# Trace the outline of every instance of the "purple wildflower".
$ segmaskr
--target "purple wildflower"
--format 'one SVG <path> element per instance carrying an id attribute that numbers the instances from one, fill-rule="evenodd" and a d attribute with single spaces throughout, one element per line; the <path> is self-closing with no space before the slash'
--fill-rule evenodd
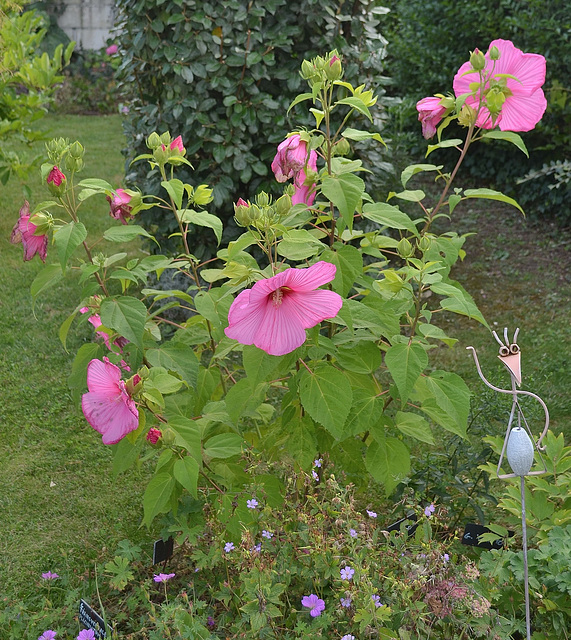
<path id="1" fill-rule="evenodd" d="M 349 597 L 345 598 L 341 598 L 340 602 L 343 607 L 348 608 L 351 606 L 352 602 L 351 598 Z"/>
<path id="2" fill-rule="evenodd" d="M 41 574 L 42 579 L 47 580 L 54 580 L 59 578 L 60 577 L 57 573 L 53 573 L 50 571 Z"/>
<path id="3" fill-rule="evenodd" d="M 226 542 L 224 546 L 224 550 L 227 554 L 228 553 L 235 549 L 234 543 L 230 542 Z"/>
<path id="4" fill-rule="evenodd" d="M 212 629 L 216 626 L 216 622 L 214 618 L 212 616 L 208 616 L 207 621 L 207 626 L 211 629 Z"/>
<path id="5" fill-rule="evenodd" d="M 377 513 L 373 511 L 367 509 L 367 513 L 369 517 L 373 518 L 377 518 Z"/>
<path id="6" fill-rule="evenodd" d="M 95 635 L 93 629 L 85 629 L 81 631 L 80 632 L 78 636 L 77 636 L 76 640 L 96 640 Z"/>
<path id="7" fill-rule="evenodd" d="M 371 597 L 372 600 L 376 608 L 379 608 L 383 606 L 383 605 L 380 601 L 380 596 L 375 594 L 374 593 Z"/>
<path id="8" fill-rule="evenodd" d="M 355 638 L 354 636 L 350 634 L 346 634 L 340 639 L 343 640 L 355 640 Z"/>
<path id="9" fill-rule="evenodd" d="M 320 468 L 322 467 L 323 459 L 321 458 L 317 458 L 319 459 L 314 460 L 314 467 Z"/>
<path id="10" fill-rule="evenodd" d="M 324 600 L 320 599 L 317 595 L 313 594 L 308 595 L 310 596 L 304 596 L 301 602 L 303 607 L 309 607 L 311 617 L 316 617 L 320 615 L 325 608 Z"/>
<path id="11" fill-rule="evenodd" d="M 315 470 L 312 470 L 312 475 L 315 481 L 318 482 L 319 482 L 319 477 Z"/>
<path id="12" fill-rule="evenodd" d="M 257 509 L 255 508 L 259 505 L 258 501 L 255 498 L 247 500 L 247 508 L 252 509 Z"/>
<path id="13" fill-rule="evenodd" d="M 448 562 L 450 558 L 450 557 L 448 553 L 445 553 L 442 557 L 444 561 L 444 562 Z"/>
<path id="14" fill-rule="evenodd" d="M 340 574 L 342 580 L 351 580 L 355 572 L 355 570 L 348 566 L 344 567 L 346 568 L 341 569 Z"/>
<path id="15" fill-rule="evenodd" d="M 358 534 L 356 530 L 352 528 L 351 528 L 349 533 L 352 538 L 357 538 L 358 536 Z"/>
<path id="16" fill-rule="evenodd" d="M 46 630 L 42 635 L 38 637 L 38 640 L 53 640 L 56 636 L 56 632 L 52 630 Z"/>
<path id="17" fill-rule="evenodd" d="M 261 551 L 262 546 L 261 543 L 257 543 L 252 549 L 254 552 L 258 553 L 262 552 Z"/>
<path id="18" fill-rule="evenodd" d="M 272 538 L 274 534 L 272 532 L 265 530 L 262 531 L 262 536 L 268 540 Z"/>
<path id="19" fill-rule="evenodd" d="M 435 511 L 435 507 L 433 503 L 431 503 L 431 504 L 426 507 L 425 506 L 424 513 L 426 517 L 430 517 L 434 512 Z"/>
<path id="20" fill-rule="evenodd" d="M 166 574 L 160 573 L 157 575 L 153 575 L 153 580 L 158 583 L 165 583 L 169 580 L 175 576 L 175 573 Z"/>

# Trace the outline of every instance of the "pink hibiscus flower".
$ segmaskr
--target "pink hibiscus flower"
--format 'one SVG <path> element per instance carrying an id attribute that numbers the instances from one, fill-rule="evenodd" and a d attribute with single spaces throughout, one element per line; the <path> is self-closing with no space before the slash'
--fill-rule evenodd
<path id="1" fill-rule="evenodd" d="M 37 253 L 41 259 L 45 263 L 47 252 L 48 239 L 47 235 L 35 235 L 36 229 L 36 225 L 30 222 L 30 210 L 28 201 L 25 201 L 19 212 L 19 218 L 12 231 L 10 239 L 11 243 L 16 244 L 21 242 L 24 250 L 24 261 L 30 261 Z"/>
<path id="2" fill-rule="evenodd" d="M 224 330 L 227 336 L 243 344 L 254 345 L 272 355 L 280 356 L 290 352 L 303 344 L 306 339 L 305 329 L 313 327 L 323 320 L 336 316 L 342 305 L 342 298 L 337 293 L 327 290 L 317 290 L 318 287 L 332 281 L 335 276 L 336 266 L 329 263 L 319 262 L 308 268 L 298 269 L 290 268 L 272 277 L 256 282 L 252 288 L 243 291 L 236 297 L 229 310 L 229 326 Z"/>
<path id="3" fill-rule="evenodd" d="M 107 444 L 115 444 L 129 433 L 137 428 L 139 423 L 138 411 L 135 403 L 127 391 L 125 384 L 121 379 L 121 370 L 105 357 L 102 361 L 95 359 L 90 362 L 87 368 L 87 385 L 89 391 L 82 396 L 82 409 L 85 417 L 91 426 L 102 435 L 102 443 Z"/>
<path id="4" fill-rule="evenodd" d="M 476 123 L 478 127 L 489 129 L 498 126 L 503 131 L 528 131 L 534 128 L 545 112 L 547 103 L 541 87 L 545 82 L 546 60 L 541 54 L 524 53 L 513 45 L 511 41 L 499 39 L 493 41 L 485 56 L 486 62 L 484 72 L 486 80 L 483 98 L 484 104 L 480 110 Z M 479 77 L 476 71 L 463 75 L 472 69 L 470 62 L 466 62 L 459 69 L 454 79 L 453 85 L 456 96 L 471 93 L 471 84 L 477 82 Z M 466 104 L 477 110 L 480 102 L 480 94 L 467 96 Z M 491 47 L 496 47 L 500 54 L 499 59 L 494 61 L 490 56 Z M 490 111 L 496 111 L 497 107 L 501 107 L 495 119 Z M 517 80 L 504 76 L 500 74 L 512 74 Z M 486 102 L 491 106 L 488 110 Z"/>
<path id="5" fill-rule="evenodd" d="M 315 199 L 315 183 L 308 185 L 304 184 L 307 178 L 307 176 L 303 168 L 294 178 L 295 191 L 292 197 L 292 205 L 300 203 L 304 203 L 308 206 L 311 207 Z M 317 156 L 316 152 L 312 150 L 310 153 L 307 166 L 311 171 L 316 172 L 317 170 Z"/>
<path id="6" fill-rule="evenodd" d="M 449 109 L 441 104 L 442 98 L 435 96 L 427 97 L 417 102 L 416 107 L 419 113 L 418 119 L 422 125 L 422 134 L 425 139 L 430 139 L 435 135 L 437 126 Z"/>
<path id="7" fill-rule="evenodd" d="M 175 149 L 182 155 L 184 155 L 185 151 L 185 149 L 182 140 L 182 138 L 179 134 L 170 144 L 170 148 L 171 150 L 175 150 Z"/>

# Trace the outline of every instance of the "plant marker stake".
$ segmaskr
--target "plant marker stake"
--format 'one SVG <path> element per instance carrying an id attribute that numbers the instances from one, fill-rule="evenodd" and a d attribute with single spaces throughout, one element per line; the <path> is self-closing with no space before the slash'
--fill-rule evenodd
<path id="1" fill-rule="evenodd" d="M 531 640 L 530 606 L 529 601 L 529 584 L 527 550 L 527 532 L 525 502 L 525 475 L 538 475 L 548 472 L 540 452 L 546 449 L 540 446 L 549 426 L 549 412 L 543 400 L 533 393 L 517 389 L 516 384 L 521 386 L 521 352 L 516 342 L 519 331 L 519 327 L 515 331 L 513 340 L 510 344 L 507 327 L 504 332 L 504 343 L 498 336 L 496 332 L 492 331 L 494 337 L 500 346 L 499 357 L 510 373 L 511 379 L 511 390 L 507 390 L 496 387 L 486 380 L 481 370 L 475 349 L 471 346 L 466 348 L 472 352 L 479 376 L 487 386 L 500 393 L 507 393 L 512 395 L 512 405 L 503 446 L 497 468 L 497 478 L 502 479 L 516 477 L 520 478 L 522 521 L 522 537 L 524 572 L 524 581 L 526 620 L 526 634 L 527 640 Z M 533 397 L 542 405 L 545 415 L 545 423 L 543 431 L 537 442 L 533 442 L 533 436 L 518 401 L 517 395 L 527 395 Z M 500 474 L 500 469 L 505 453 L 514 473 L 508 474 Z M 530 471 L 534 458 L 534 450 L 537 450 L 540 459 L 543 464 L 543 470 Z M 511 429 L 517 409 L 518 426 Z M 525 429 L 520 425 L 523 421 Z"/>

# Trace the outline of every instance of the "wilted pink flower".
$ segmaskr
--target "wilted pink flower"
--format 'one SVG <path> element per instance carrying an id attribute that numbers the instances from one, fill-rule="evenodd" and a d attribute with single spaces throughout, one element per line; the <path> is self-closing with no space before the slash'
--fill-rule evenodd
<path id="1" fill-rule="evenodd" d="M 330 263 L 319 262 L 308 268 L 298 269 L 290 268 L 272 277 L 256 282 L 252 288 L 242 291 L 236 298 L 230 308 L 228 317 L 229 325 L 225 330 L 227 336 L 245 345 L 252 344 L 272 355 L 283 355 L 292 351 L 305 342 L 306 338 L 305 330 L 314 326 L 323 320 L 337 315 L 342 305 L 342 299 L 337 293 L 327 290 L 317 290 L 318 287 L 331 281 L 335 277 L 336 267 Z"/>
<path id="2" fill-rule="evenodd" d="M 310 207 L 313 203 L 315 199 L 315 183 L 308 185 L 304 184 L 307 179 L 307 174 L 303 169 L 295 176 L 294 181 L 295 190 L 292 199 L 292 204 L 304 203 Z M 317 154 L 313 149 L 310 154 L 307 166 L 312 172 L 317 172 Z"/>
<path id="3" fill-rule="evenodd" d="M 158 583 L 160 582 L 165 583 L 176 575 L 175 573 L 167 574 L 159 573 L 161 574 L 155 575 L 153 576 L 153 580 Z"/>
<path id="4" fill-rule="evenodd" d="M 283 182 L 295 177 L 298 173 L 304 169 L 307 159 L 307 143 L 301 139 L 299 134 L 294 134 L 283 141 L 278 147 L 278 151 L 272 162 L 271 167 L 278 182 Z"/>
<path id="5" fill-rule="evenodd" d="M 22 243 L 24 251 L 24 261 L 30 261 L 37 253 L 43 262 L 45 262 L 47 251 L 48 239 L 47 235 L 35 235 L 36 229 L 36 225 L 30 222 L 30 213 L 29 204 L 26 200 L 19 212 L 19 218 L 12 231 L 10 240 L 12 244 Z"/>
<path id="6" fill-rule="evenodd" d="M 95 331 L 103 340 L 107 348 L 111 350 L 109 335 L 104 331 L 99 329 L 102 324 L 99 314 L 92 314 L 87 321 L 94 327 Z M 113 344 L 117 346 L 121 353 L 124 346 L 130 341 L 120 335 L 113 340 Z M 89 307 L 83 307 L 79 310 L 82 314 L 89 313 L 90 311 Z M 121 365 L 125 370 L 129 371 L 130 369 L 123 360 Z"/>
<path id="7" fill-rule="evenodd" d="M 117 189 L 114 193 L 113 198 L 107 195 L 107 199 L 110 204 L 110 216 L 115 219 L 120 221 L 125 225 L 132 216 L 131 212 L 132 208 L 129 204 L 132 198 L 132 196 L 123 189 Z"/>
<path id="8" fill-rule="evenodd" d="M 444 116 L 448 109 L 440 103 L 442 99 L 436 96 L 431 97 L 427 97 L 417 102 L 416 107 L 419 113 L 418 120 L 421 121 L 422 127 L 422 133 L 425 139 L 430 139 L 435 135 L 437 126 Z"/>
<path id="9" fill-rule="evenodd" d="M 94 358 L 87 366 L 87 385 L 89 391 L 82 396 L 82 409 L 85 417 L 91 426 L 102 435 L 102 443 L 107 444 L 115 444 L 129 433 L 138 427 L 139 420 L 138 411 L 135 403 L 129 395 L 121 378 L 121 370 L 106 357 L 101 361 Z"/>
<path id="10" fill-rule="evenodd" d="M 170 149 L 173 150 L 177 149 L 180 153 L 180 154 L 184 154 L 185 153 L 185 149 L 182 140 L 182 138 L 179 134 L 170 144 Z"/>
<path id="11" fill-rule="evenodd" d="M 66 177 L 60 169 L 56 166 L 54 166 L 49 173 L 47 179 L 47 185 L 53 185 L 56 187 L 60 187 L 66 181 Z"/>
<path id="12" fill-rule="evenodd" d="M 146 439 L 150 444 L 156 444 L 161 437 L 162 437 L 162 433 L 160 429 L 155 428 L 151 428 L 147 434 Z"/>
<path id="13" fill-rule="evenodd" d="M 105 53 L 108 55 L 113 55 L 117 53 L 118 51 L 118 46 L 117 44 L 113 44 L 106 48 L 106 49 Z"/>
<path id="14" fill-rule="evenodd" d="M 497 39 L 492 42 L 485 56 L 486 62 L 483 72 L 486 78 L 482 99 L 484 106 L 480 109 L 476 122 L 476 126 L 488 129 L 498 126 L 503 131 L 528 131 L 534 128 L 545 112 L 547 102 L 541 87 L 545 83 L 546 59 L 541 54 L 524 53 L 508 40 Z M 472 69 L 470 62 L 466 62 L 460 68 L 454 78 L 453 86 L 456 96 L 471 93 L 471 84 L 479 81 L 478 72 L 465 73 Z M 480 102 L 480 92 L 475 95 L 468 95 L 465 104 L 477 110 Z M 492 47 L 496 48 L 500 55 L 499 59 L 493 61 L 490 56 Z M 491 111 L 500 108 L 495 120 L 485 104 L 490 104 Z M 510 78 L 503 74 L 511 75 L 518 79 Z"/>
<path id="15" fill-rule="evenodd" d="M 308 595 L 310 596 L 304 596 L 301 601 L 302 606 L 310 608 L 310 616 L 315 617 L 320 616 L 325 608 L 324 600 L 320 599 L 317 595 L 313 594 Z"/>

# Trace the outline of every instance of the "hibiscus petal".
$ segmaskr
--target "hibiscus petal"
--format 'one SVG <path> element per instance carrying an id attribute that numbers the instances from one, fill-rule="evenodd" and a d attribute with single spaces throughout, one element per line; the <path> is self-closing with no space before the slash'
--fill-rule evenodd
<path id="1" fill-rule="evenodd" d="M 502 106 L 501 117 L 499 124 L 501 131 L 529 131 L 533 129 L 542 117 L 547 107 L 547 102 L 542 90 L 540 88 L 530 96 L 510 96 Z"/>
<path id="2" fill-rule="evenodd" d="M 43 262 L 45 262 L 47 254 L 48 239 L 46 235 L 37 236 L 24 234 L 22 236 L 22 242 L 24 249 L 24 261 L 29 261 L 37 254 L 39 255 Z"/>
<path id="3" fill-rule="evenodd" d="M 330 282 L 334 279 L 336 272 L 336 266 L 328 262 L 320 261 L 308 268 L 300 269 L 289 269 L 280 274 L 283 278 L 283 282 L 278 286 L 286 286 L 293 290 L 298 292 L 315 290 L 320 286 Z"/>
<path id="4" fill-rule="evenodd" d="M 122 393 L 121 388 L 119 384 L 121 376 L 120 368 L 110 362 L 94 359 L 88 364 L 87 371 L 87 385 L 90 392 L 106 395 L 109 399 L 113 399 Z"/>
<path id="5" fill-rule="evenodd" d="M 323 320 L 335 317 L 338 313 L 342 306 L 343 301 L 340 295 L 332 291 L 326 290 L 316 290 L 318 291 L 300 292 L 292 292 L 284 296 L 281 308 L 285 312 L 297 315 L 299 323 L 306 329 L 311 328 L 323 321 Z"/>
<path id="6" fill-rule="evenodd" d="M 283 303 L 277 307 L 270 303 L 267 307 L 267 311 L 263 323 L 260 324 L 253 343 L 259 348 L 271 355 L 280 356 L 291 352 L 304 343 L 306 339 L 306 335 L 304 327 L 298 314 L 292 311 L 289 305 L 285 305 Z"/>
<path id="7" fill-rule="evenodd" d="M 546 65 L 546 61 L 543 55 L 530 53 L 524 53 L 513 45 L 512 41 L 502 40 L 494 40 L 489 47 L 496 46 L 500 52 L 500 57 L 495 66 L 494 73 L 503 73 L 514 75 L 518 80 L 508 79 L 507 86 L 514 94 L 526 95 L 530 95 L 545 83 Z"/>
<path id="8" fill-rule="evenodd" d="M 138 413 L 135 402 L 120 390 L 115 397 L 111 399 L 107 393 L 95 392 L 88 392 L 82 396 L 82 409 L 85 417 L 91 426 L 102 435 L 102 443 L 107 444 L 115 444 L 129 433 L 137 428 L 139 421 Z"/>
<path id="9" fill-rule="evenodd" d="M 235 299 L 230 308 L 228 316 L 229 326 L 224 330 L 227 337 L 234 339 L 243 344 L 249 345 L 254 343 L 261 326 L 265 322 L 267 296 L 260 298 L 252 304 L 250 301 L 250 295 L 253 290 L 244 290 Z"/>

